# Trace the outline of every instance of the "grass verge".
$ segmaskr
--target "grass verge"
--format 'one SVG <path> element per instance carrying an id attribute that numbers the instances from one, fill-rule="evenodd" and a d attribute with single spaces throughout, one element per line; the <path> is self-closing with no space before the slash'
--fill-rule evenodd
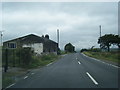
<path id="1" fill-rule="evenodd" d="M 40 67 L 41 65 L 41 67 L 46 65 L 57 60 L 58 60 L 58 59 L 60 56 L 53 54 L 49 54 L 47 55 L 43 55 L 39 57 L 34 56 L 32 57 L 33 59 L 30 63 L 29 65 L 24 66 L 24 68 L 30 69 Z"/>
<path id="2" fill-rule="evenodd" d="M 120 52 L 95 52 L 87 51 L 82 53 L 84 53 L 84 54 L 94 58 L 99 59 L 110 61 L 117 63 L 120 63 L 120 57 L 118 56 L 120 53 Z"/>
<path id="3" fill-rule="evenodd" d="M 43 55 L 38 57 L 36 56 L 32 56 L 32 60 L 29 65 L 25 65 L 19 66 L 25 70 L 24 72 L 29 70 L 29 69 L 33 69 L 44 66 L 48 64 L 57 60 L 59 60 L 57 59 L 61 57 L 60 56 L 53 54 L 49 54 L 47 55 Z M 2 88 L 5 88 L 10 85 L 16 82 L 15 77 L 23 73 L 23 72 L 15 71 L 13 72 L 7 72 L 2 74 L 3 78 L 2 76 Z"/>

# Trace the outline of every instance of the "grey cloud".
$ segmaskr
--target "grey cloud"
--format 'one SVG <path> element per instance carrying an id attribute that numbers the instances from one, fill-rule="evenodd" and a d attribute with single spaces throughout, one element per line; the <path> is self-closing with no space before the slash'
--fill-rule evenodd
<path id="1" fill-rule="evenodd" d="M 21 36 L 23 36 L 30 33 L 34 33 L 41 36 L 43 34 L 49 34 L 51 39 L 55 41 L 57 41 L 56 30 L 59 29 L 60 29 L 60 48 L 63 49 L 65 44 L 71 42 L 77 49 L 84 48 L 88 48 L 94 45 L 97 47 L 98 47 L 97 40 L 99 37 L 99 25 L 102 25 L 102 34 L 110 33 L 117 34 L 117 19 L 118 21 L 117 14 L 118 14 L 117 9 L 117 3 L 104 3 L 106 2 L 101 3 L 97 3 L 89 2 L 91 3 L 86 2 L 82 3 L 74 2 L 60 2 L 62 3 L 56 2 L 58 3 L 53 2 L 49 3 L 50 2 L 44 3 L 46 2 L 32 3 L 24 3 L 26 2 L 18 3 L 14 3 L 10 2 L 12 3 L 3 3 L 3 11 L 2 9 L 3 15 L 3 28 L 7 29 L 6 30 L 4 34 L 4 40 L 6 40 Z"/>

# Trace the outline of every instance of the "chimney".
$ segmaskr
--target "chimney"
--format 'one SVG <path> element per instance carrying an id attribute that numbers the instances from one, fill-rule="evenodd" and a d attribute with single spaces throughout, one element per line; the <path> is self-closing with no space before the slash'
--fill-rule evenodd
<path id="1" fill-rule="evenodd" d="M 42 38 L 44 38 L 44 35 L 42 35 Z"/>
<path id="2" fill-rule="evenodd" d="M 49 35 L 47 34 L 46 33 L 45 38 L 49 39 Z"/>

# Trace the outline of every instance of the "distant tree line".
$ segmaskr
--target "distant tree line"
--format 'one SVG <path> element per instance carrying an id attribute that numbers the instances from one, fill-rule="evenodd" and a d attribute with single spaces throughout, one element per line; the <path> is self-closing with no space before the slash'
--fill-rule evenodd
<path id="1" fill-rule="evenodd" d="M 80 52 L 89 51 L 96 52 L 100 52 L 100 49 L 99 48 L 95 48 L 87 49 L 84 48 L 80 50 Z"/>

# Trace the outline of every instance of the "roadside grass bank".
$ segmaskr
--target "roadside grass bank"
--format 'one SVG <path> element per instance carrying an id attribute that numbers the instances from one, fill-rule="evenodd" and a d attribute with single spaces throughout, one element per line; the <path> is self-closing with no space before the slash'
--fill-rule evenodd
<path id="1" fill-rule="evenodd" d="M 16 78 L 16 77 L 21 75 L 24 74 L 25 74 L 25 70 L 21 71 L 20 69 L 19 71 L 13 72 L 2 73 L 2 88 L 5 88 L 14 83 L 17 81 Z"/>
<path id="2" fill-rule="evenodd" d="M 103 60 L 110 61 L 116 63 L 120 63 L 120 56 L 119 58 L 120 52 L 115 51 L 107 52 L 94 52 L 90 51 L 86 51 L 82 53 L 84 53 L 84 54 L 94 58 Z"/>
<path id="3" fill-rule="evenodd" d="M 29 65 L 23 65 L 23 68 L 30 69 L 34 69 L 35 68 L 44 66 L 59 59 L 61 57 L 59 55 L 51 54 L 46 54 L 48 55 L 37 56 L 39 57 L 34 56 L 32 57 L 33 59 L 30 63 Z"/>
<path id="4" fill-rule="evenodd" d="M 5 73 L 4 71 L 2 74 L 2 88 L 5 88 L 14 83 L 18 81 L 16 79 L 20 76 L 22 76 L 28 72 L 26 71 L 28 71 L 32 69 L 36 69 L 44 66 L 52 62 L 56 61 L 60 58 L 62 57 L 60 55 L 50 54 L 46 54 L 48 55 L 36 56 L 32 56 L 32 58 L 31 62 L 27 65 L 24 64 L 20 66 L 21 65 L 14 67 L 19 69 L 14 70 L 7 70 L 9 71 Z M 13 66 L 12 68 L 14 68 Z"/>

